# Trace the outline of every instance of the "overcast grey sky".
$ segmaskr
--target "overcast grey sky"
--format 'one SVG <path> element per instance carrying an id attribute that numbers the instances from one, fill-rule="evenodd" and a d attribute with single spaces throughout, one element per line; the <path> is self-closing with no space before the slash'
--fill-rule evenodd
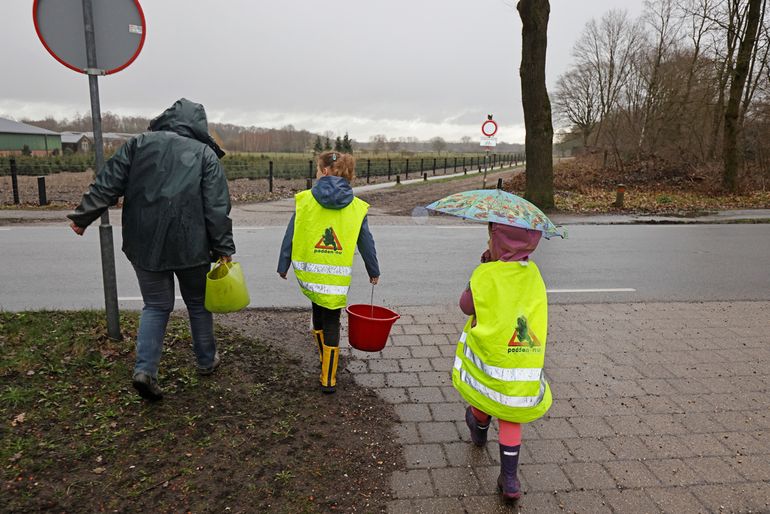
<path id="1" fill-rule="evenodd" d="M 364 141 L 374 134 L 425 139 L 438 136 L 455 141 L 466 135 L 476 139 L 486 113 L 493 113 L 500 126 L 499 139 L 509 142 L 523 142 L 524 135 L 518 74 L 521 48 L 521 26 L 514 0 L 260 0 L 140 0 L 147 20 L 147 37 L 142 53 L 131 66 L 114 75 L 100 78 L 102 111 L 153 116 L 182 96 L 204 104 L 212 121 L 277 128 L 287 124 L 317 132 L 350 133 L 353 138 Z M 0 83 L 0 115 L 16 118 L 72 115 L 90 110 L 87 78 L 55 62 L 36 37 L 32 19 L 32 0 L 2 0 L 0 40 L 3 73 Z M 547 72 L 549 88 L 569 65 L 572 46 L 588 20 L 601 17 L 608 9 L 626 9 L 633 17 L 641 13 L 641 0 L 551 0 Z"/>

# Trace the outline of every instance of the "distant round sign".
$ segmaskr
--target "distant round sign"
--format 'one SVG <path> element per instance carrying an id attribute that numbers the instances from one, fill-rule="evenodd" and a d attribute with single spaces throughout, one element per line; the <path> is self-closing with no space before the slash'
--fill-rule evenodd
<path id="1" fill-rule="evenodd" d="M 487 120 L 482 124 L 481 129 L 483 136 L 491 137 L 495 135 L 498 129 L 497 123 L 492 120 Z"/>
<path id="2" fill-rule="evenodd" d="M 144 14 L 138 0 L 92 0 L 97 69 L 104 75 L 115 73 L 127 67 L 138 57 L 146 38 L 146 24 Z M 54 58 L 68 68 L 81 73 L 88 73 L 82 0 L 34 0 L 33 9 L 34 25 L 39 38 L 46 49 Z"/>

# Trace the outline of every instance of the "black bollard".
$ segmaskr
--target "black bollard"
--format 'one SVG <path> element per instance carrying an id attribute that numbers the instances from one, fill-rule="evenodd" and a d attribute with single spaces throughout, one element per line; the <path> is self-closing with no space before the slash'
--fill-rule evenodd
<path id="1" fill-rule="evenodd" d="M 268 173 L 269 185 L 269 192 L 272 193 L 273 191 L 273 178 L 274 180 L 273 171 L 273 161 L 269 161 L 269 169 Z"/>
<path id="2" fill-rule="evenodd" d="M 46 195 L 45 176 L 38 176 L 37 179 L 39 198 L 39 205 L 44 206 L 48 204 Z"/>
<path id="3" fill-rule="evenodd" d="M 13 200 L 14 204 L 19 204 L 20 202 L 18 186 L 17 171 L 16 159 L 12 158 L 10 160 L 10 167 L 12 182 Z"/>

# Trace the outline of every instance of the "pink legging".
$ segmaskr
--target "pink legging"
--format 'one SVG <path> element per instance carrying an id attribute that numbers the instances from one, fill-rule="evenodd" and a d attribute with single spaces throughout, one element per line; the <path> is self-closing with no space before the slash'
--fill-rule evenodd
<path id="1" fill-rule="evenodd" d="M 507 421 L 500 419 L 499 422 L 499 444 L 506 446 L 518 446 L 521 442 L 521 424 Z M 471 406 L 473 415 L 480 423 L 485 424 L 491 420 L 491 416 L 476 408 Z"/>

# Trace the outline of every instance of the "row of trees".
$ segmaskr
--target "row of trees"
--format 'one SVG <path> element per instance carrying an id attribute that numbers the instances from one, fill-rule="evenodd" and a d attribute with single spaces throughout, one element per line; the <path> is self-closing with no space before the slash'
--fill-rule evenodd
<path id="1" fill-rule="evenodd" d="M 746 158 L 760 163 L 770 152 L 770 23 L 766 12 L 767 0 L 647 0 L 640 19 L 631 19 L 626 12 L 614 10 L 588 23 L 573 50 L 573 66 L 559 78 L 553 96 L 556 118 L 586 145 L 608 149 L 621 169 L 625 160 L 655 155 L 672 160 L 701 163 L 719 159 L 724 162 L 723 184 L 730 192 L 737 189 Z"/>

